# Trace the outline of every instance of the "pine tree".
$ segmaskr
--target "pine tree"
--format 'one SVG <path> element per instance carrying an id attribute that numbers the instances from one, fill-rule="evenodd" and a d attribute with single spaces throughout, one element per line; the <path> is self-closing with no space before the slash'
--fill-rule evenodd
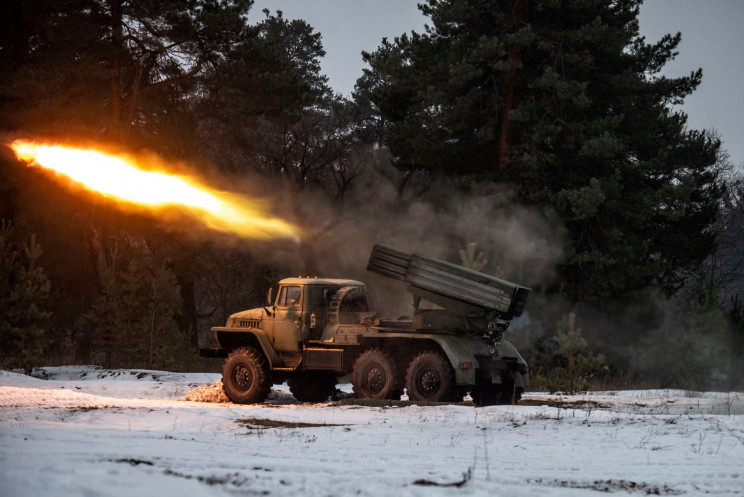
<path id="1" fill-rule="evenodd" d="M 359 173 L 352 163 L 352 150 L 356 136 L 354 124 L 357 117 L 353 104 L 332 91 L 321 71 L 320 60 L 325 54 L 320 35 L 304 20 L 286 20 L 280 10 L 273 14 L 264 9 L 264 19 L 250 29 L 248 34 L 230 50 L 225 59 L 210 75 L 209 84 L 210 91 L 197 101 L 200 114 L 207 125 L 200 126 L 199 132 L 203 149 L 222 169 L 240 173 L 257 171 L 283 182 L 284 186 L 298 193 L 287 198 L 288 215 L 293 215 L 309 239 L 317 237 L 316 230 L 327 230 L 328 220 L 319 223 L 312 220 L 312 211 L 301 193 L 307 190 L 321 192 L 329 197 L 341 197 Z M 305 267 L 301 270 L 309 274 L 317 271 L 313 246 L 300 241 L 299 253 Z M 234 145 L 243 153 L 227 155 L 225 144 Z"/>
<path id="2" fill-rule="evenodd" d="M 701 70 L 673 80 L 658 75 L 663 65 L 674 57 L 681 35 L 668 35 L 650 45 L 638 34 L 638 0 L 526 2 L 522 0 L 430 0 L 420 7 L 432 22 L 424 34 L 404 35 L 363 56 L 370 66 L 358 84 L 359 97 L 372 102 L 371 111 L 384 129 L 384 143 L 391 148 L 400 168 L 429 170 L 472 180 L 506 181 L 514 185 L 524 202 L 561 215 L 571 235 L 560 271 L 560 290 L 575 299 L 625 297 L 655 283 L 673 294 L 683 283 L 682 271 L 698 265 L 715 246 L 714 224 L 722 191 L 715 167 L 720 141 L 706 132 L 686 129 L 686 115 L 673 107 L 695 90 L 702 78 Z"/>
<path id="3" fill-rule="evenodd" d="M 461 265 L 467 268 L 477 271 L 482 271 L 488 262 L 482 251 L 478 251 L 477 243 L 473 242 L 469 242 L 464 248 L 459 250 L 459 256 L 461 261 Z"/>
<path id="4" fill-rule="evenodd" d="M 42 251 L 34 236 L 30 236 L 29 241 L 20 247 L 13 240 L 13 229 L 9 222 L 3 220 L 0 224 L 0 344 L 0 367 L 23 370 L 28 372 L 42 363 L 45 343 L 45 330 L 50 314 L 45 308 L 51 285 L 43 270 L 38 264 Z"/>
<path id="5" fill-rule="evenodd" d="M 202 144 L 194 137 L 200 119 L 192 113 L 195 97 L 206 92 L 207 78 L 239 41 L 251 34 L 246 22 L 251 0 L 174 0 L 166 2 L 132 2 L 120 0 L 63 0 L 49 1 L 13 0 L 0 4 L 0 130 L 9 135 L 107 147 L 131 151 L 145 147 L 173 160 L 198 156 Z M 126 238 L 155 238 L 152 220 L 120 213 L 96 196 L 70 195 L 54 206 L 40 205 L 33 194 L 23 195 L 20 215 L 46 227 L 46 232 L 39 231 L 39 236 L 57 235 L 53 241 L 73 250 L 56 259 L 66 259 L 49 273 L 66 281 L 55 280 L 55 289 L 85 289 L 74 293 L 75 305 L 58 302 L 68 330 L 79 321 L 78 317 L 107 285 L 104 273 L 111 270 L 113 245 Z M 25 193 L 42 187 L 43 179 L 15 171 L 19 167 L 10 158 L 0 157 L 0 168 L 9 170 L 7 182 Z M 196 313 L 193 298 L 193 275 L 183 276 L 183 327 L 195 333 Z M 56 231 L 62 220 L 69 226 Z M 80 350 L 83 360 L 88 350 Z M 183 246 L 178 252 L 189 252 Z"/>
<path id="6" fill-rule="evenodd" d="M 193 91 L 199 78 L 220 61 L 231 45 L 243 35 L 246 16 L 251 4 L 250 0 L 172 0 L 168 2 L 129 2 L 121 0 L 66 0 L 46 1 L 12 0 L 0 6 L 0 72 L 0 115 L 4 127 L 14 130 L 88 140 L 93 138 L 119 145 L 131 142 L 150 145 L 154 134 L 159 135 L 155 145 L 164 149 L 163 135 L 172 137 L 177 116 L 182 115 L 186 97 Z"/>
<path id="7" fill-rule="evenodd" d="M 589 380 L 602 370 L 605 362 L 604 354 L 596 354 L 590 351 L 587 342 L 582 335 L 582 329 L 576 326 L 576 313 L 567 313 L 557 325 L 556 333 L 550 341 L 538 343 L 538 353 L 535 359 L 535 372 L 534 379 L 536 384 L 548 389 L 551 393 L 558 391 L 570 394 L 588 390 L 590 386 Z"/>
<path id="8" fill-rule="evenodd" d="M 173 276 L 166 268 L 149 258 L 140 256 L 130 259 L 123 270 L 118 270 L 119 256 L 115 254 L 113 271 L 108 276 L 103 294 L 92 306 L 86 317 L 93 331 L 93 361 L 106 367 L 173 369 L 183 367 L 185 358 L 194 353 L 189 347 L 189 337 L 180 332 L 176 317 L 181 304 L 178 288 Z"/>

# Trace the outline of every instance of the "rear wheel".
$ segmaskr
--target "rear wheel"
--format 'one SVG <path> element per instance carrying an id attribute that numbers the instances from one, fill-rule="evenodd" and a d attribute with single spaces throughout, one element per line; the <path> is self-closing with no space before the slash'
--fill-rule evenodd
<path id="1" fill-rule="evenodd" d="M 446 402 L 456 400 L 457 396 L 457 390 L 454 371 L 450 364 L 441 354 L 431 351 L 427 351 L 416 356 L 409 365 L 406 377 L 406 386 L 408 395 L 411 400 L 419 400 L 437 402 Z"/>
<path id="2" fill-rule="evenodd" d="M 475 406 L 504 405 L 516 404 L 521 397 L 521 388 L 515 390 L 513 381 L 509 381 L 501 384 L 480 384 L 475 387 L 471 393 Z"/>
<path id="3" fill-rule="evenodd" d="M 471 396 L 475 405 L 480 407 L 485 406 L 496 405 L 501 392 L 500 385 L 488 385 L 482 384 L 474 387 L 471 392 Z"/>
<path id="4" fill-rule="evenodd" d="M 374 399 L 388 399 L 393 398 L 398 390 L 398 370 L 395 362 L 388 352 L 377 348 L 373 348 L 366 351 L 359 356 L 354 364 L 352 371 L 352 383 L 354 392 L 357 398 Z"/>
<path id="5" fill-rule="evenodd" d="M 308 372 L 288 379 L 288 383 L 290 391 L 297 400 L 304 402 L 311 402 L 313 403 L 326 401 L 336 390 L 337 379 L 335 375 L 329 372 Z"/>
<path id="6" fill-rule="evenodd" d="M 232 351 L 225 361 L 222 372 L 223 391 L 232 402 L 242 404 L 261 403 L 265 401 L 269 394 L 271 385 L 270 376 L 270 370 L 267 360 L 262 352 L 252 347 L 243 347 Z"/>
<path id="7" fill-rule="evenodd" d="M 501 390 L 499 397 L 497 401 L 497 405 L 509 405 L 516 404 L 516 400 L 515 395 L 516 395 L 514 381 L 507 381 L 509 382 L 502 383 Z"/>

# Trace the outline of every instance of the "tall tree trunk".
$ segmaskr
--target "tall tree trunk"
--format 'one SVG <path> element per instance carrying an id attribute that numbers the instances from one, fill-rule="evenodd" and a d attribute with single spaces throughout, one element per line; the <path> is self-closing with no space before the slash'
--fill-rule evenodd
<path id="1" fill-rule="evenodd" d="M 29 37 L 26 31 L 27 26 L 24 22 L 24 9 L 25 3 L 18 0 L 14 0 L 5 3 L 5 10 L 4 14 L 0 19 L 0 28 L 7 36 L 6 40 L 10 42 L 9 51 L 10 57 L 5 62 L 8 69 L 12 68 L 14 71 L 25 60 L 29 53 Z"/>
<path id="2" fill-rule="evenodd" d="M 502 113 L 502 122 L 499 149 L 499 168 L 505 170 L 509 168 L 510 160 L 510 149 L 513 140 L 512 131 L 512 122 L 509 116 L 510 111 L 517 105 L 516 80 L 521 60 L 521 54 L 522 46 L 518 43 L 513 43 L 510 49 L 509 60 L 509 69 L 505 83 L 505 98 L 504 107 Z M 513 24 L 512 26 L 513 32 L 517 32 L 523 25 L 523 18 L 526 5 L 526 0 L 516 0 L 513 10 L 512 18 Z"/>
<path id="3" fill-rule="evenodd" d="M 193 264 L 193 259 L 190 257 L 186 259 L 172 261 L 171 268 L 178 284 L 182 301 L 182 309 L 181 316 L 177 319 L 180 330 L 183 336 L 189 336 L 190 344 L 193 348 L 198 348 L 199 344 L 197 322 L 196 296 L 195 293 L 195 280 L 191 264 Z"/>
<path id="4" fill-rule="evenodd" d="M 109 94 L 109 105 L 111 124 L 112 128 L 109 132 L 111 136 L 118 136 L 122 116 L 121 101 L 121 79 L 123 50 L 122 5 L 122 0 L 109 0 L 111 19 L 112 45 L 110 55 Z M 86 242 L 89 260 L 93 271 L 96 276 L 96 281 L 99 292 L 102 292 L 105 285 L 103 280 L 104 276 L 101 272 L 101 261 L 106 261 L 106 271 L 110 270 L 115 271 L 110 258 L 109 243 L 105 230 L 106 223 L 98 219 L 89 218 L 84 221 L 86 228 Z"/>
<path id="5" fill-rule="evenodd" d="M 121 94 L 121 80 L 123 49 L 122 6 L 122 0 L 109 0 L 111 13 L 112 43 L 109 92 L 110 116 L 115 126 L 119 127 L 122 117 Z"/>
<path id="6" fill-rule="evenodd" d="M 131 98 L 122 137 L 122 142 L 126 141 L 133 121 L 139 95 L 144 65 L 146 61 L 150 56 L 150 52 L 147 52 L 139 58 L 137 71 L 133 85 Z"/>

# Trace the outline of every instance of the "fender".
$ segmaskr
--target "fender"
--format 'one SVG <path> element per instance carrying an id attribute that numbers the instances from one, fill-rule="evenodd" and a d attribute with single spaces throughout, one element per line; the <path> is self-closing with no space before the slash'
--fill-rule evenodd
<path id="1" fill-rule="evenodd" d="M 255 329 L 236 328 L 226 327 L 212 327 L 219 344 L 222 349 L 229 350 L 243 346 L 253 346 L 261 349 L 268 361 L 272 370 L 280 364 L 279 359 L 267 336 L 262 331 Z"/>
<path id="2" fill-rule="evenodd" d="M 462 336 L 432 335 L 431 339 L 441 347 L 455 370 L 457 384 L 475 384 L 475 372 L 478 362 L 476 355 L 485 356 L 496 355 L 502 357 L 516 357 L 518 363 L 527 367 L 526 362 L 513 345 L 509 342 L 504 340 L 500 341 L 497 347 L 496 354 L 491 354 L 488 349 L 488 345 L 482 340 L 475 337 L 466 340 Z M 524 388 L 528 385 L 527 373 L 513 372 L 516 387 Z M 462 369 L 462 363 L 471 362 L 471 367 L 467 369 Z"/>
<path id="3" fill-rule="evenodd" d="M 488 354 L 487 345 L 481 340 L 477 338 L 469 339 L 465 339 L 461 336 L 431 335 L 431 340 L 435 341 L 441 348 L 450 362 L 455 372 L 457 385 L 471 385 L 475 384 L 475 369 L 478 365 L 478 361 L 476 355 Z M 470 363 L 470 367 L 466 369 L 462 368 L 465 363 Z"/>
<path id="4" fill-rule="evenodd" d="M 528 365 L 516 348 L 509 342 L 505 340 L 501 340 L 497 345 L 497 351 L 500 357 L 515 357 L 518 363 L 525 366 Z"/>

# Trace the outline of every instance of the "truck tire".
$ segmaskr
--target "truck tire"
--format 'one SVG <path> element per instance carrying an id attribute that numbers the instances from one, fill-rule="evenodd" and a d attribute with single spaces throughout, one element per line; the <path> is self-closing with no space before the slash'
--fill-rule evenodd
<path id="1" fill-rule="evenodd" d="M 308 372 L 301 375 L 295 376 L 288 380 L 288 384 L 290 391 L 296 399 L 302 402 L 309 402 L 314 403 L 326 401 L 336 390 L 337 379 L 334 374 L 326 372 Z"/>
<path id="2" fill-rule="evenodd" d="M 454 371 L 449 362 L 439 353 L 432 351 L 427 351 L 416 356 L 409 365 L 406 377 L 406 387 L 409 398 L 415 401 L 445 402 L 457 400 L 457 389 Z"/>
<path id="3" fill-rule="evenodd" d="M 372 348 L 362 353 L 356 360 L 352 369 L 352 383 L 354 392 L 357 398 L 370 399 L 391 399 L 398 391 L 398 370 L 395 362 L 387 351 L 376 348 Z"/>
<path id="4" fill-rule="evenodd" d="M 515 399 L 516 394 L 514 381 L 509 381 L 501 385 L 501 389 L 500 394 L 497 400 L 497 405 L 512 405 L 517 403 Z"/>
<path id="5" fill-rule="evenodd" d="M 263 403 L 269 395 L 271 384 L 270 368 L 267 361 L 262 352 L 252 347 L 242 347 L 231 352 L 223 364 L 222 375 L 223 390 L 228 398 L 234 403 L 241 404 Z"/>
<path id="6" fill-rule="evenodd" d="M 506 405 L 517 404 L 521 396 L 522 389 L 514 389 L 514 381 L 501 384 L 485 384 L 477 385 L 471 393 L 475 406 Z"/>

